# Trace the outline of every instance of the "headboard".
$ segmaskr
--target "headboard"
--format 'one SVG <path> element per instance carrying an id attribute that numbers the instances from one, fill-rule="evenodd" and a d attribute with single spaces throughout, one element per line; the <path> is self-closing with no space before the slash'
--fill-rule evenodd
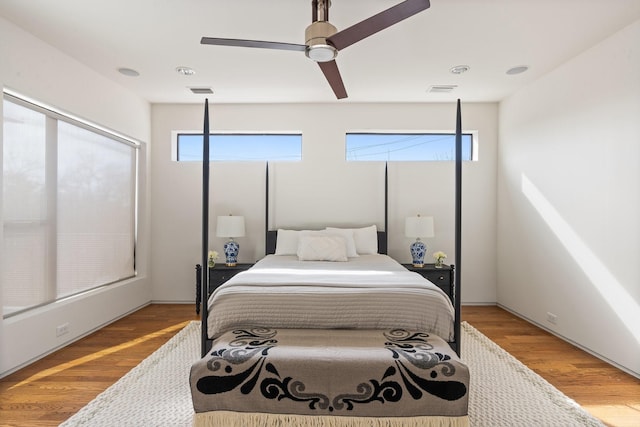
<path id="1" fill-rule="evenodd" d="M 266 254 L 274 254 L 276 249 L 277 235 L 277 230 L 266 230 L 266 241 L 265 248 Z M 383 254 L 387 254 L 387 236 L 386 231 L 377 231 L 378 249 L 378 253 Z"/>
<path id="2" fill-rule="evenodd" d="M 275 253 L 277 237 L 277 230 L 270 230 L 269 227 L 270 222 L 269 217 L 269 162 L 266 163 L 265 180 L 265 255 L 271 254 Z M 384 177 L 384 231 L 377 231 L 378 249 L 378 253 L 383 254 L 387 254 L 388 249 L 387 242 L 388 218 L 388 166 L 385 162 Z"/>

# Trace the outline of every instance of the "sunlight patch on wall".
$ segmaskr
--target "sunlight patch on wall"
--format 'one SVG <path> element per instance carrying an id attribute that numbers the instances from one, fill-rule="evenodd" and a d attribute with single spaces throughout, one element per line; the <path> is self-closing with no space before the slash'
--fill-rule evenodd
<path id="1" fill-rule="evenodd" d="M 584 272 L 597 290 L 638 342 L 640 344 L 640 306 L 597 256 L 563 218 L 555 208 L 526 176 L 522 173 L 522 192 L 544 220 L 578 265 Z"/>

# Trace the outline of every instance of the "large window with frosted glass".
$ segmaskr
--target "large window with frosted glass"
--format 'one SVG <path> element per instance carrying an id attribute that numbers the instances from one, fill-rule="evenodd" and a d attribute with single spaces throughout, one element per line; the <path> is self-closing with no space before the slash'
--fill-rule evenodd
<path id="1" fill-rule="evenodd" d="M 137 144 L 105 130 L 6 94 L 3 101 L 3 269 L 0 277 L 3 293 L 3 315 L 7 316 L 66 297 L 132 277 L 135 273 L 136 194 Z"/>

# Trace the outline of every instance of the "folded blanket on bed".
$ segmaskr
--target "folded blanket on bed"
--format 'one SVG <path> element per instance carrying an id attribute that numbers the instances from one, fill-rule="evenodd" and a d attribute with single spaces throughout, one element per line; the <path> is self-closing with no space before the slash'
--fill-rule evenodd
<path id="1" fill-rule="evenodd" d="M 467 416 L 469 372 L 444 340 L 435 335 L 417 331 L 397 330 L 330 330 L 274 329 L 247 327 L 227 332 L 214 341 L 211 352 L 191 367 L 190 382 L 194 408 L 197 413 L 213 411 L 228 411 L 254 413 L 372 417 L 405 417 L 428 416 L 460 417 Z"/>

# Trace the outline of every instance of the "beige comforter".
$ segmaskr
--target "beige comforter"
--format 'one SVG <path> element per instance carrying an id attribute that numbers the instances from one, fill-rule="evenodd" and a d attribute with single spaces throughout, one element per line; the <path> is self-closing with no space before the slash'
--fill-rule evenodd
<path id="1" fill-rule="evenodd" d="M 208 317 L 207 331 L 210 338 L 217 338 L 225 332 L 244 325 L 257 325 L 267 328 L 330 329 L 375 329 L 380 330 L 398 328 L 423 331 L 435 334 L 447 341 L 453 340 L 454 309 L 447 295 L 436 286 L 418 274 L 409 271 L 387 255 L 363 255 L 345 262 L 300 261 L 294 256 L 267 255 L 249 270 L 238 274 L 216 290 L 208 300 L 210 313 Z"/>

